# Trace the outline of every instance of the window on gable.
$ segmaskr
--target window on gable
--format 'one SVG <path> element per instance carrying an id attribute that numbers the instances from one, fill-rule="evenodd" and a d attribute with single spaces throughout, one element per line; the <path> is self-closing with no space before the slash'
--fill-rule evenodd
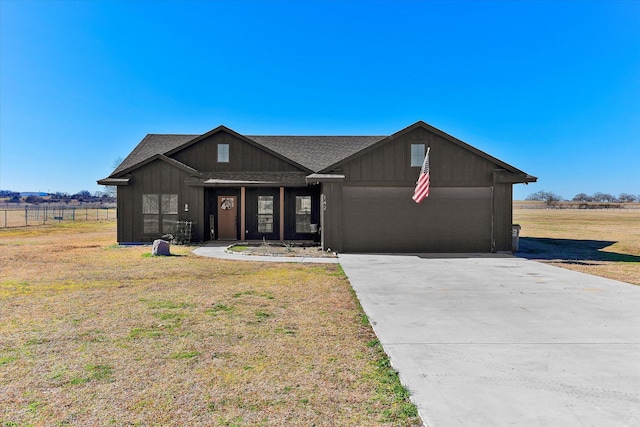
<path id="1" fill-rule="evenodd" d="M 175 232 L 175 226 L 178 219 L 178 194 L 142 194 L 142 201 L 143 227 L 143 234 L 166 234 Z"/>
<path id="2" fill-rule="evenodd" d="M 217 161 L 220 163 L 228 163 L 229 161 L 229 144 L 218 144 L 217 147 L 218 152 L 217 153 Z"/>
<path id="3" fill-rule="evenodd" d="M 411 144 L 411 167 L 421 167 L 423 163 L 425 156 L 426 151 L 425 144 Z"/>

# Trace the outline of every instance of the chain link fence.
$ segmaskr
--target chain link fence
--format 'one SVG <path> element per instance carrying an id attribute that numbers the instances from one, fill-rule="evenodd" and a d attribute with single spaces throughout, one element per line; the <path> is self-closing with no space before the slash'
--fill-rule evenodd
<path id="1" fill-rule="evenodd" d="M 116 208 L 110 207 L 66 207 L 34 206 L 27 206 L 23 208 L 0 209 L 0 227 L 5 228 L 11 227 L 32 226 L 71 221 L 87 221 L 116 220 Z"/>

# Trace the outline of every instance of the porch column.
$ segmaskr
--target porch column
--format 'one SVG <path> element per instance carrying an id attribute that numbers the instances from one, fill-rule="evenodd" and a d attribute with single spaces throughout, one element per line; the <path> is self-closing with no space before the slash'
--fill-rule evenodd
<path id="1" fill-rule="evenodd" d="M 284 205 L 285 207 L 284 200 L 284 187 L 280 187 L 280 199 L 279 197 L 280 203 L 279 215 L 280 231 L 280 240 L 284 242 Z"/>
<path id="2" fill-rule="evenodd" d="M 245 186 L 241 187 L 240 202 L 240 241 L 246 240 L 246 209 Z"/>

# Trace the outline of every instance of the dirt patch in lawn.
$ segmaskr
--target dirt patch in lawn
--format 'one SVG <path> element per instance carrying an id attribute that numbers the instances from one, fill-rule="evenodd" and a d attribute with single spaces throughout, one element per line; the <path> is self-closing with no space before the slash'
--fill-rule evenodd
<path id="1" fill-rule="evenodd" d="M 323 251 L 319 245 L 315 244 L 300 244 L 272 242 L 265 243 L 240 243 L 229 246 L 226 250 L 227 252 L 248 255 L 283 257 L 327 258 L 338 258 L 337 254 L 329 251 Z"/>
<path id="2" fill-rule="evenodd" d="M 421 425 L 416 410 L 387 360 L 339 265 L 239 262 L 194 256 L 191 247 L 172 246 L 173 257 L 150 257 L 151 246 L 123 247 L 114 244 L 115 223 L 97 223 L 0 230 L 0 425 L 204 425 L 287 425 L 402 426 Z"/>

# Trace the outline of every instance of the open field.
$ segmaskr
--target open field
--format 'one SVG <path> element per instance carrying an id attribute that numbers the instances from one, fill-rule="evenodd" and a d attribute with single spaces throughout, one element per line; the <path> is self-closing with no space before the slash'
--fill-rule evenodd
<path id="1" fill-rule="evenodd" d="M 522 225 L 519 255 L 570 269 L 640 285 L 640 209 L 514 209 L 514 222 Z"/>
<path id="2" fill-rule="evenodd" d="M 195 257 L 190 248 L 172 246 L 172 257 L 150 257 L 150 247 L 121 247 L 114 245 L 115 221 L 53 224 L 0 230 L 0 426 L 109 425 L 120 426 L 235 425 L 420 425 L 415 409 L 384 355 L 339 265 L 311 265 L 235 262 Z"/>
<path id="3" fill-rule="evenodd" d="M 21 208 L 4 209 L 0 209 L 0 228 L 11 227 L 37 226 L 71 221 L 74 222 L 108 220 L 116 221 L 116 208 L 97 207 L 55 206 L 48 206 L 29 206 Z"/>

